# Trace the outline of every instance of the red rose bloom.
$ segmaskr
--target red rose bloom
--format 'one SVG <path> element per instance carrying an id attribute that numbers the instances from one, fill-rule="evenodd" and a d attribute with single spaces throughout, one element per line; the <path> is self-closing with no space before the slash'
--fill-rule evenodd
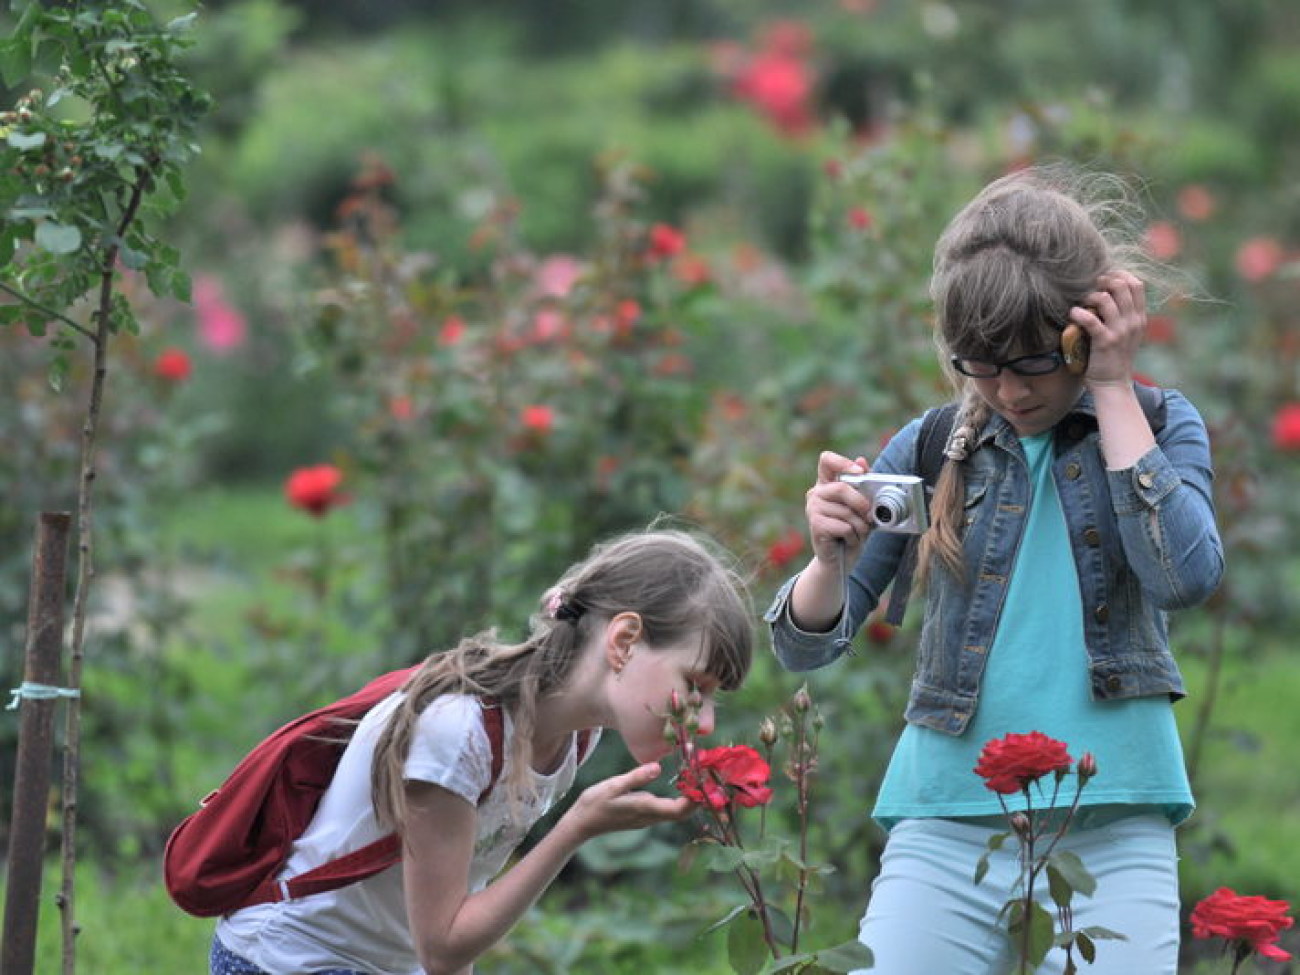
<path id="1" fill-rule="evenodd" d="M 346 503 L 347 497 L 338 490 L 343 478 L 342 470 L 327 464 L 297 469 L 288 478 L 285 485 L 285 494 L 290 503 L 316 517 L 321 517 L 334 507 Z"/>
<path id="2" fill-rule="evenodd" d="M 985 744 L 974 771 L 986 780 L 986 788 L 1002 794 L 1010 794 L 1024 790 L 1033 782 L 1048 773 L 1068 771 L 1073 761 L 1065 744 L 1035 731 L 1025 734 L 1010 733 L 1000 739 L 991 740 Z"/>
<path id="3" fill-rule="evenodd" d="M 1295 451 L 1300 450 L 1300 403 L 1293 403 L 1282 406 L 1276 413 L 1273 421 L 1272 436 L 1274 445 L 1277 449 L 1287 451 Z"/>
<path id="4" fill-rule="evenodd" d="M 682 769 L 677 782 L 677 789 L 691 801 L 715 810 L 725 809 L 732 801 L 743 807 L 752 807 L 766 804 L 772 798 L 772 791 L 768 784 L 771 770 L 767 763 L 751 746 L 722 746 L 721 747 L 696 751 L 687 766 Z"/>
<path id="5" fill-rule="evenodd" d="M 649 234 L 649 249 L 648 254 L 651 259 L 661 259 L 675 256 L 683 251 L 686 242 L 684 234 L 676 228 L 664 223 L 656 223 L 651 228 Z"/>
<path id="6" fill-rule="evenodd" d="M 155 360 L 153 368 L 155 375 L 169 382 L 178 383 L 185 381 L 191 375 L 192 369 L 191 361 L 185 352 L 177 348 L 167 348 L 161 352 Z"/>
<path id="7" fill-rule="evenodd" d="M 555 422 L 555 414 L 551 407 L 544 405 L 530 405 L 523 408 L 520 415 L 520 422 L 525 429 L 541 435 L 549 434 L 553 429 Z"/>
<path id="8" fill-rule="evenodd" d="M 804 538 L 802 532 L 795 529 L 791 529 L 770 544 L 768 551 L 768 560 L 776 568 L 782 568 L 794 559 L 804 547 Z"/>
<path id="9" fill-rule="evenodd" d="M 1194 936 L 1199 938 L 1220 937 L 1248 947 L 1265 957 L 1281 961 L 1290 960 L 1291 954 L 1276 945 L 1280 932 L 1293 926 L 1294 919 L 1288 915 L 1291 906 L 1285 901 L 1267 899 L 1263 897 L 1238 895 L 1228 887 L 1221 887 L 1195 905 L 1190 919 Z"/>

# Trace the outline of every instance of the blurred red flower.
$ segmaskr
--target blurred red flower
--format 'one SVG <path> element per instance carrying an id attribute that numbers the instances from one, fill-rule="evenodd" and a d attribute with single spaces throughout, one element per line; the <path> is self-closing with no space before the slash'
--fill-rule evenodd
<path id="1" fill-rule="evenodd" d="M 183 351 L 177 348 L 172 347 L 163 350 L 154 361 L 153 368 L 154 374 L 160 378 L 172 383 L 179 383 L 188 379 L 192 373 L 192 364 L 188 355 Z"/>
<path id="2" fill-rule="evenodd" d="M 684 796 L 697 804 L 716 810 L 726 809 L 732 801 L 743 807 L 763 806 L 770 801 L 773 793 L 768 784 L 771 775 L 769 765 L 753 747 L 741 745 L 694 750 L 687 765 L 682 768 L 677 780 L 677 788 Z"/>
<path id="3" fill-rule="evenodd" d="M 1214 197 L 1206 187 L 1200 184 L 1189 184 L 1180 190 L 1177 197 L 1177 203 L 1179 211 L 1186 219 L 1196 222 L 1201 222 L 1210 218 L 1217 208 L 1217 202 Z"/>
<path id="4" fill-rule="evenodd" d="M 895 632 L 894 626 L 882 620 L 877 619 L 869 622 L 866 631 L 867 638 L 870 643 L 877 645 L 885 645 L 891 641 Z"/>
<path id="5" fill-rule="evenodd" d="M 533 320 L 532 337 L 533 342 L 543 343 L 562 338 L 567 329 L 566 319 L 561 312 L 550 308 L 544 308 L 536 313 Z"/>
<path id="6" fill-rule="evenodd" d="M 656 223 L 650 228 L 649 239 L 648 256 L 653 260 L 657 260 L 672 257 L 678 254 L 685 248 L 686 240 L 684 233 L 676 228 L 664 223 Z"/>
<path id="7" fill-rule="evenodd" d="M 227 300 L 220 280 L 210 275 L 200 275 L 195 278 L 193 286 L 193 299 L 198 318 L 199 336 L 204 345 L 214 352 L 225 353 L 241 347 L 245 343 L 247 335 L 247 324 L 243 315 Z"/>
<path id="8" fill-rule="evenodd" d="M 787 565 L 804 548 L 804 538 L 802 532 L 796 529 L 790 529 L 771 544 L 768 549 L 768 559 L 772 566 L 779 569 Z"/>
<path id="9" fill-rule="evenodd" d="M 1009 733 L 1002 738 L 991 740 L 984 745 L 974 771 L 986 780 L 986 787 L 995 792 L 1009 794 L 1024 790 L 1033 782 L 1049 773 L 1068 771 L 1073 761 L 1065 744 L 1034 730 L 1026 734 Z"/>
<path id="10" fill-rule="evenodd" d="M 332 509 L 347 502 L 349 498 L 338 490 L 344 477 L 342 471 L 334 465 L 324 464 L 309 467 L 299 468 L 291 473 L 285 484 L 285 494 L 290 503 L 315 517 L 322 517 Z"/>
<path id="11" fill-rule="evenodd" d="M 683 253 L 673 262 L 672 271 L 674 278 L 687 287 L 698 287 L 708 284 L 712 277 L 712 270 L 707 260 L 695 254 Z"/>
<path id="12" fill-rule="evenodd" d="M 1158 221 L 1149 225 L 1144 236 L 1144 247 L 1151 256 L 1158 260 L 1171 260 L 1180 253 L 1182 245 L 1181 236 L 1177 228 L 1171 223 L 1167 221 Z"/>
<path id="13" fill-rule="evenodd" d="M 873 223 L 873 218 L 871 213 L 866 208 L 859 206 L 855 206 L 850 209 L 846 215 L 849 225 L 856 230 L 864 231 L 870 229 Z"/>
<path id="14" fill-rule="evenodd" d="M 1171 315 L 1151 315 L 1148 319 L 1146 335 L 1146 342 L 1153 344 L 1168 344 L 1173 342 L 1176 336 L 1176 321 Z"/>
<path id="15" fill-rule="evenodd" d="M 1295 451 L 1300 450 L 1300 403 L 1289 403 L 1281 407 L 1274 416 L 1272 432 L 1273 444 L 1277 449 L 1287 451 Z"/>
<path id="16" fill-rule="evenodd" d="M 633 299 L 624 299 L 618 303 L 614 318 L 614 332 L 621 338 L 625 338 L 631 334 L 642 313 L 642 309 L 639 303 Z"/>
<path id="17" fill-rule="evenodd" d="M 755 56 L 738 74 L 733 84 L 733 90 L 736 96 L 753 104 L 759 111 L 782 135 L 794 137 L 807 133 L 813 126 L 813 114 L 811 104 L 813 81 L 812 71 L 801 57 L 779 49 L 766 51 Z"/>
<path id="18" fill-rule="evenodd" d="M 414 404 L 412 400 L 409 396 L 396 396 L 389 400 L 389 411 L 392 418 L 401 422 L 405 422 L 411 420 L 414 415 Z"/>
<path id="19" fill-rule="evenodd" d="M 463 337 L 466 330 L 466 324 L 460 316 L 450 315 L 443 321 L 439 331 L 438 344 L 445 346 L 451 346 L 457 344 Z"/>
<path id="20" fill-rule="evenodd" d="M 523 408 L 520 415 L 520 420 L 525 429 L 541 434 L 549 434 L 554 426 L 555 416 L 552 408 L 545 405 L 530 405 Z"/>
<path id="21" fill-rule="evenodd" d="M 1293 926 L 1295 920 L 1288 915 L 1290 904 L 1283 900 L 1271 900 L 1263 897 L 1239 895 L 1229 888 L 1221 887 L 1201 901 L 1193 908 L 1190 919 L 1194 936 L 1200 938 L 1220 937 L 1235 943 L 1246 951 L 1253 950 L 1265 957 L 1280 961 L 1290 960 L 1291 954 L 1275 944 L 1281 932 Z"/>
<path id="22" fill-rule="evenodd" d="M 1256 237 L 1243 242 L 1238 249 L 1235 261 L 1236 269 L 1243 279 L 1252 283 L 1258 283 L 1273 275 L 1282 264 L 1284 257 L 1282 248 L 1278 241 L 1271 237 Z"/>

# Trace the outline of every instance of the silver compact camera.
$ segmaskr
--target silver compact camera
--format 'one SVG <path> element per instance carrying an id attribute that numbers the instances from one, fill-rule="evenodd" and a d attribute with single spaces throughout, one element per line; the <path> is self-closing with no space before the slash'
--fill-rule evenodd
<path id="1" fill-rule="evenodd" d="M 838 480 L 851 485 L 871 502 L 871 514 L 874 525 L 881 530 L 903 534 L 922 534 L 930 526 L 923 480 L 920 476 L 877 473 L 853 474 L 839 474 Z"/>

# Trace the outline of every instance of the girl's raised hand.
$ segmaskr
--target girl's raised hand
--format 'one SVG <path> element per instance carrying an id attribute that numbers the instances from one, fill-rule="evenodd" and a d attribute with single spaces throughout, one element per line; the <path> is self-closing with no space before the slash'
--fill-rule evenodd
<path id="1" fill-rule="evenodd" d="M 1134 364 L 1146 330 L 1147 320 L 1144 283 L 1129 271 L 1115 270 L 1098 276 L 1097 290 L 1085 297 L 1082 305 L 1071 309 L 1070 319 L 1086 330 L 1091 340 L 1091 349 L 1086 376 L 1087 382 L 1099 384 L 1126 384 L 1131 382 Z"/>
<path id="2" fill-rule="evenodd" d="M 805 512 L 808 522 L 812 546 L 816 558 L 826 566 L 838 569 L 841 558 L 846 557 L 853 564 L 871 528 L 869 503 L 857 489 L 838 480 L 839 475 L 845 473 L 866 473 L 870 467 L 862 457 L 852 460 L 829 450 L 819 455 L 816 484 L 806 492 Z"/>
<path id="3" fill-rule="evenodd" d="M 661 774 L 661 765 L 651 761 L 623 774 L 613 776 L 587 788 L 565 816 L 575 817 L 574 825 L 587 838 L 611 832 L 643 828 L 660 822 L 682 820 L 693 811 L 693 803 L 684 797 L 664 798 L 642 790 Z"/>

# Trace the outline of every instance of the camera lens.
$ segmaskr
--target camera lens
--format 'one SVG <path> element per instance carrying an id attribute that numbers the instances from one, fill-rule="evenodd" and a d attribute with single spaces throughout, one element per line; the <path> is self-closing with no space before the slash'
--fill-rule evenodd
<path id="1" fill-rule="evenodd" d="M 881 489 L 874 498 L 873 517 L 877 524 L 885 526 L 891 525 L 897 522 L 906 520 L 909 514 L 906 492 L 895 487 L 889 486 Z"/>

